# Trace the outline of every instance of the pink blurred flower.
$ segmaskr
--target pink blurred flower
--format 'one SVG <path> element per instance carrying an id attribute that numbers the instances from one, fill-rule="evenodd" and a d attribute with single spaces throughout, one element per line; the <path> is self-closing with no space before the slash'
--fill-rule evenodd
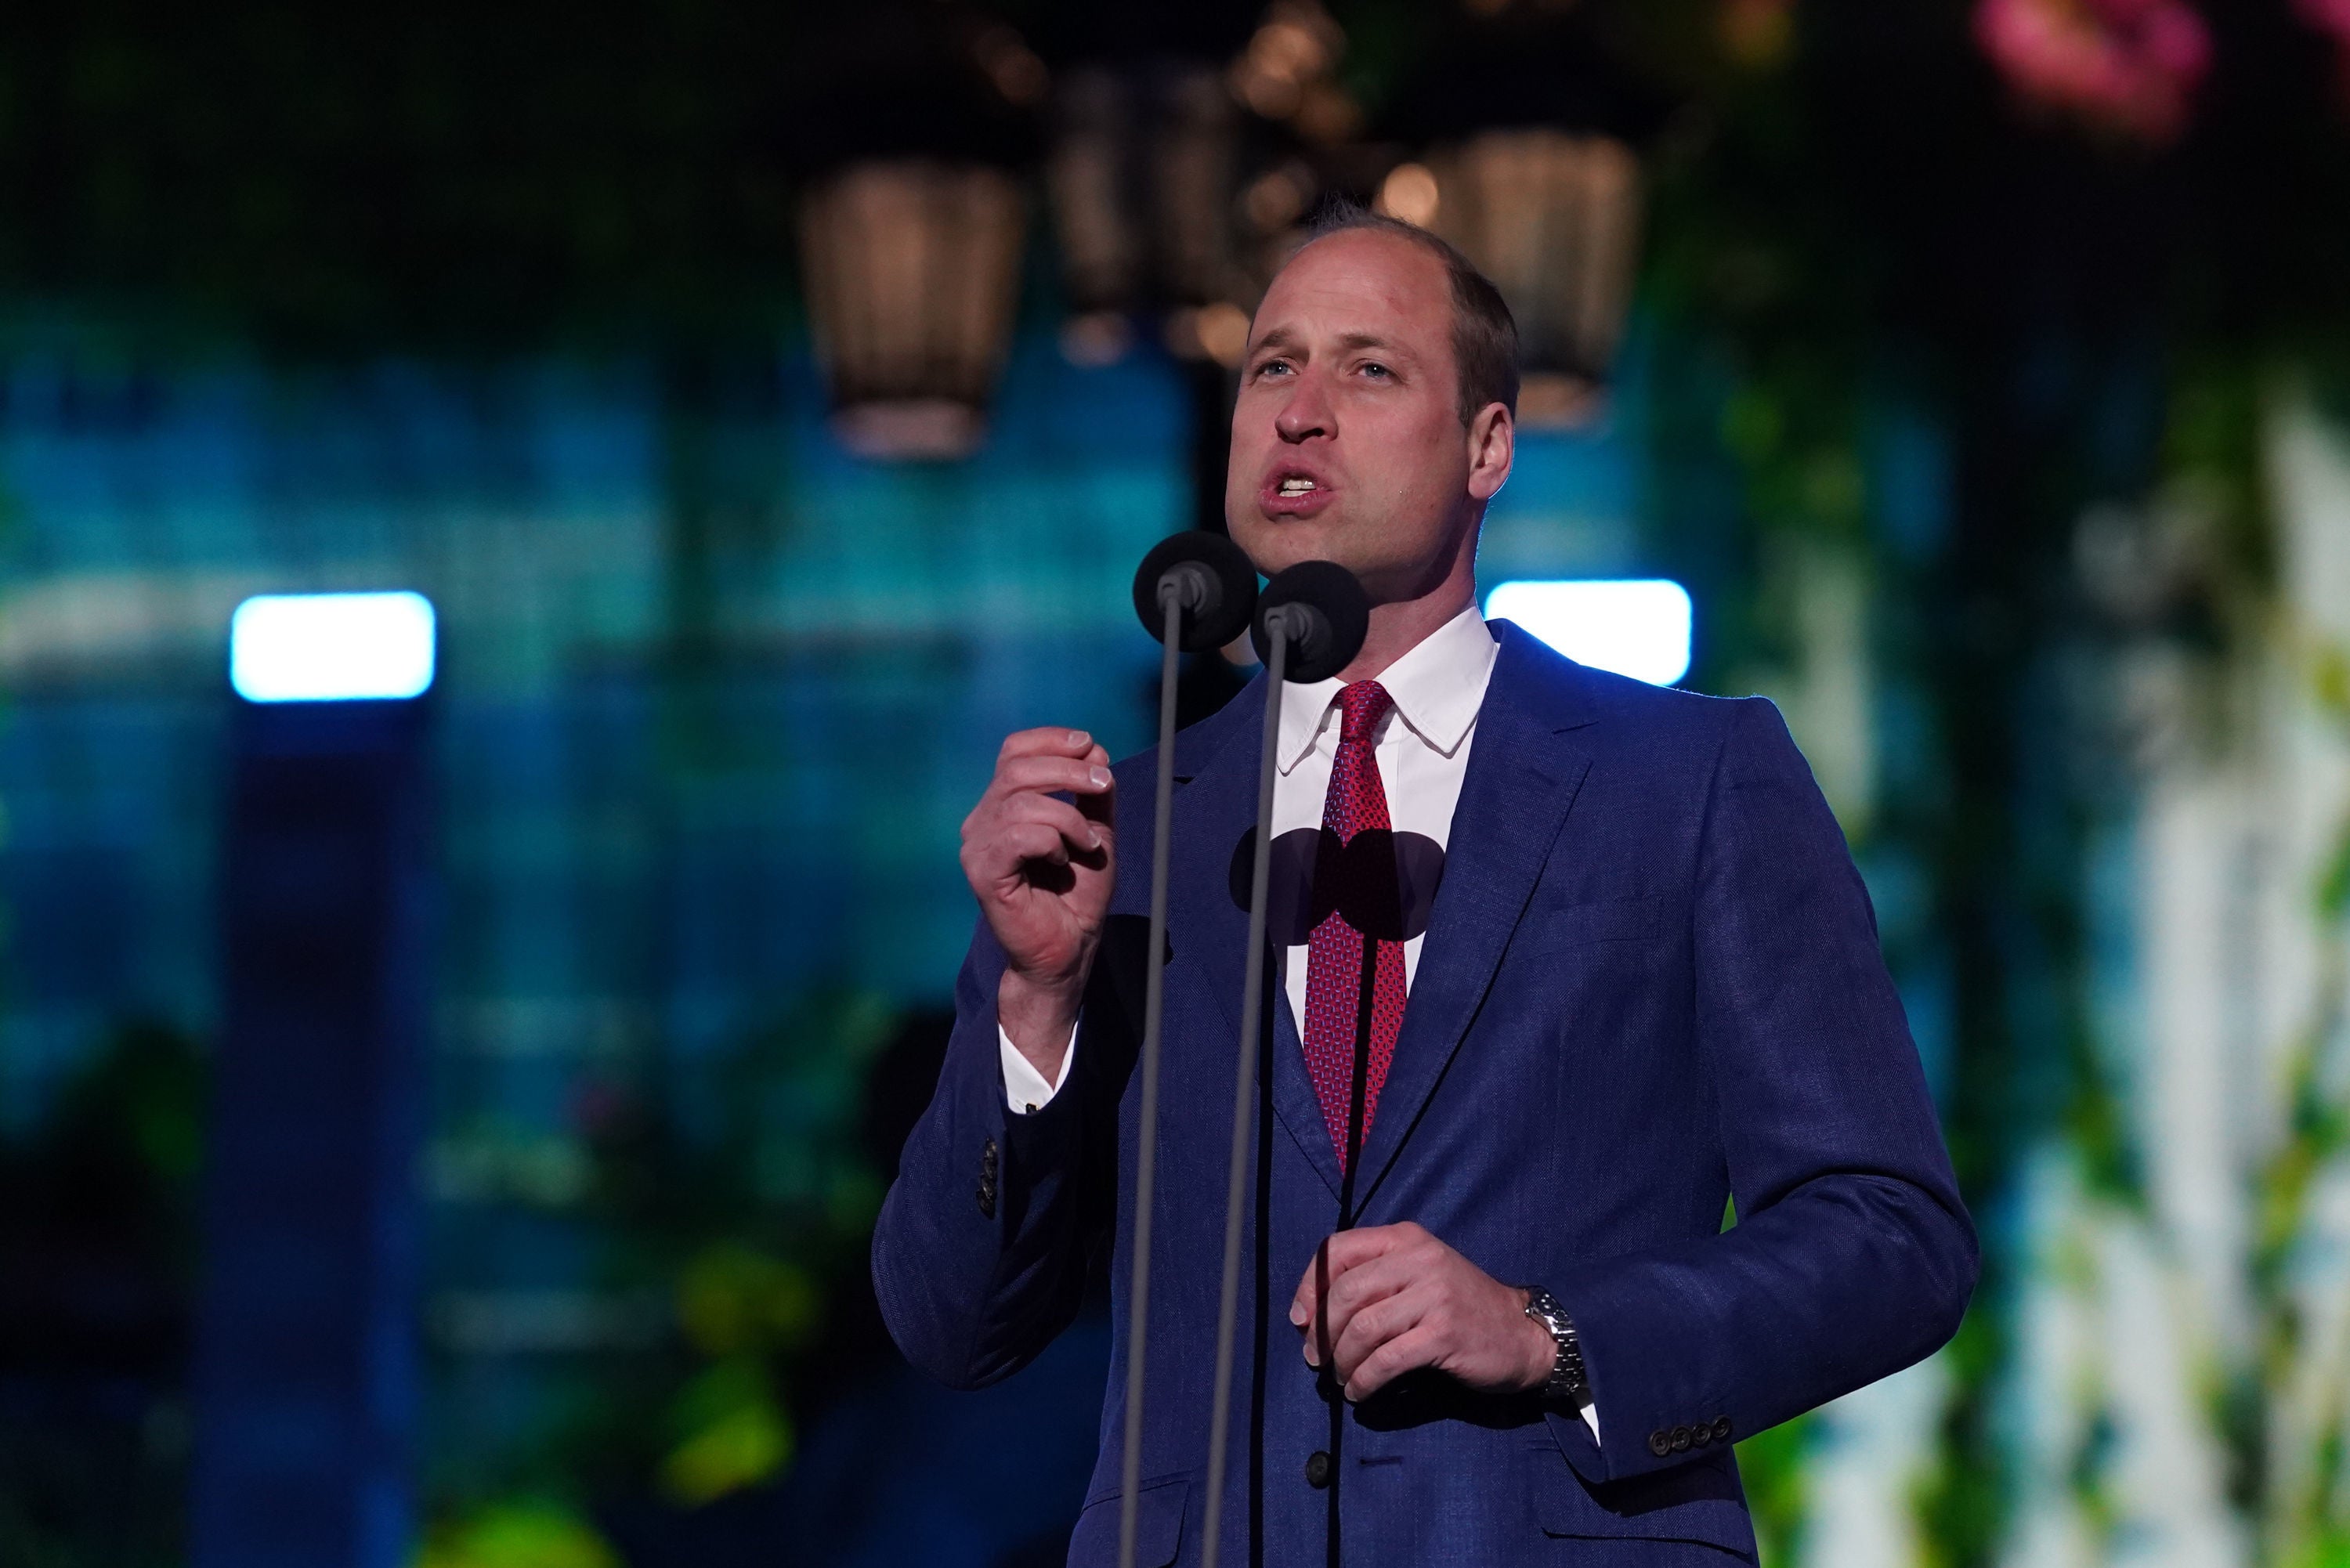
<path id="1" fill-rule="evenodd" d="M 2350 0 L 2294 0 L 2294 9 L 2303 21 L 2332 36 L 2336 46 L 2336 66 L 2342 92 L 2345 99 L 2350 99 Z"/>
<path id="2" fill-rule="evenodd" d="M 2310 25 L 2331 34 L 2346 46 L 2350 46 L 2350 0 L 2294 0 L 2294 10 Z"/>
<path id="3" fill-rule="evenodd" d="M 2167 143 L 2184 129 L 2192 95 L 2210 67 L 2211 49 L 2209 29 L 2187 0 L 1979 0 L 1974 29 L 1978 43 L 2021 94 L 2147 142 Z M 2336 11 L 2350 11 L 2350 0 L 2301 0 Z"/>

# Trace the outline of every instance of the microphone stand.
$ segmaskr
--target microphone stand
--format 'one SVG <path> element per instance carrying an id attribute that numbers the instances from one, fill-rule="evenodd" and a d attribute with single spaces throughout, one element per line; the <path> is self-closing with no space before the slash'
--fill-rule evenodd
<path id="1" fill-rule="evenodd" d="M 1179 641 L 1183 608 L 1179 593 L 1163 587 L 1159 596 L 1164 607 L 1159 732 L 1152 848 L 1152 877 L 1149 924 L 1144 1036 L 1141 1049 L 1138 1146 L 1124 1442 L 1122 1452 L 1119 1568 L 1134 1568 L 1138 1543 L 1139 1492 L 1145 1395 L 1145 1343 L 1153 1224 L 1156 1137 L 1163 1018 L 1163 981 L 1171 841 L 1174 734 L 1176 724 Z"/>
<path id="2" fill-rule="evenodd" d="M 1254 570 L 1240 549 L 1222 535 L 1196 532 L 1173 535 L 1150 551 L 1138 575 L 1135 590 L 1138 611 L 1148 628 L 1155 607 L 1162 649 L 1143 1038 L 1140 1055 L 1135 1223 L 1129 1291 L 1129 1319 L 1118 1559 L 1119 1568 L 1134 1568 L 1139 1532 L 1139 1489 L 1145 1397 L 1145 1353 L 1154 1209 L 1155 1160 L 1168 914 L 1179 653 L 1222 647 L 1248 622 L 1257 599 Z M 1183 624 L 1188 612 L 1194 618 L 1188 637 Z"/>
<path id="3" fill-rule="evenodd" d="M 1278 610 L 1267 617 L 1266 693 L 1257 807 L 1257 830 L 1251 879 L 1251 899 L 1228 1179 L 1227 1208 L 1203 1524 L 1202 1568 L 1215 1568 L 1227 1453 L 1250 1129 L 1256 1079 L 1260 1019 L 1268 955 L 1264 950 L 1270 865 L 1268 825 L 1272 816 L 1279 720 L 1289 639 L 1288 616 Z"/>
<path id="4" fill-rule="evenodd" d="M 1285 680 L 1316 681 L 1337 672 L 1357 653 L 1367 628 L 1368 602 L 1352 574 L 1328 562 L 1306 562 L 1276 575 L 1260 597 L 1256 640 L 1266 671 L 1265 708 L 1261 736 L 1256 825 L 1250 887 L 1248 931 L 1228 1178 L 1227 1207 L 1203 1523 L 1201 1568 L 1216 1568 L 1226 1467 L 1249 1153 L 1265 973 L 1271 835 L 1280 714 Z M 1301 655 L 1295 669 L 1289 662 L 1294 642 Z"/>

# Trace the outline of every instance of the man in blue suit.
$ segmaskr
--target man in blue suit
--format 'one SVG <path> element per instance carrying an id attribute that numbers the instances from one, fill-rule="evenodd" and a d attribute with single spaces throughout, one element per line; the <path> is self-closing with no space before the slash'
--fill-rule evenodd
<path id="1" fill-rule="evenodd" d="M 1336 680 L 1283 691 L 1274 833 L 1318 847 L 1303 910 L 1275 911 L 1235 1392 L 1219 1554 L 1225 1563 L 1706 1564 L 1755 1552 L 1731 1444 L 1916 1361 L 1953 1334 L 1975 1279 L 1977 1251 L 1863 890 L 1837 827 L 1773 707 L 1661 690 L 1580 667 L 1473 607 L 1476 534 L 1513 462 L 1515 336 L 1499 294 L 1451 249 L 1425 233 L 1357 213 L 1321 233 L 1278 275 L 1254 318 L 1235 412 L 1226 515 L 1262 572 L 1319 557 L 1354 569 L 1375 606 L 1361 654 Z M 1081 732 L 1015 733 L 964 830 L 963 865 L 983 916 L 957 989 L 958 1023 L 935 1097 L 908 1144 L 874 1239 L 879 1299 L 908 1357 L 951 1385 L 973 1387 L 1017 1370 L 1070 1321 L 1098 1251 L 1109 1249 L 1114 1294 L 1129 1277 L 1145 878 L 1117 870 L 1152 817 L 1153 757 L 1110 762 Z M 1139 1557 L 1149 1568 L 1200 1557 L 1245 918 L 1227 870 L 1254 822 L 1263 680 L 1179 737 Z M 1096 1480 L 1070 1549 L 1076 1565 L 1115 1560 L 1126 1378 L 1123 1335 L 1109 1375 Z M 1383 902 L 1357 845 L 1393 857 Z"/>

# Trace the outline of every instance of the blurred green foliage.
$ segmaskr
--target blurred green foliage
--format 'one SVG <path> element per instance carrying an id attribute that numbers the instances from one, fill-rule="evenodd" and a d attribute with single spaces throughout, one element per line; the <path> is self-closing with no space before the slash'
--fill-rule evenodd
<path id="1" fill-rule="evenodd" d="M 620 1568 L 619 1559 L 588 1522 L 558 1504 L 541 1501 L 517 1501 L 484 1508 L 458 1525 L 442 1529 L 424 1543 L 416 1561 L 416 1568 Z"/>
<path id="2" fill-rule="evenodd" d="M 1738 1443 L 1735 1451 L 1762 1563 L 1793 1562 L 1807 1510 L 1806 1467 L 1816 1423 L 1813 1416 L 1804 1415 Z"/>
<path id="3" fill-rule="evenodd" d="M 861 1140 L 864 1080 L 899 1020 L 889 1005 L 864 994 L 828 992 L 806 997 L 710 1060 L 651 1057 L 581 1087 L 575 1106 L 594 1172 L 582 1212 L 596 1241 L 596 1283 L 616 1298 L 665 1302 L 658 1333 L 639 1348 L 607 1350 L 571 1372 L 560 1418 L 484 1473 L 435 1476 L 428 1568 L 537 1568 L 531 1552 L 568 1552 L 591 1531 L 589 1509 L 616 1499 L 651 1498 L 686 1511 L 779 1479 L 793 1459 L 807 1400 L 855 1368 L 827 1337 L 837 1303 L 864 1289 L 867 1242 L 881 1193 L 880 1177 Z M 574 1560 L 546 1555 L 548 1568 Z"/>

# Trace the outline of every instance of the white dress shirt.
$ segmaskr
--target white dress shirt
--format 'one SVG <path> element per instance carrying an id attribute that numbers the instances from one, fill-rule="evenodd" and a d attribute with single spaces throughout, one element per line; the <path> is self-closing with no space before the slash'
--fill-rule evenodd
<path id="1" fill-rule="evenodd" d="M 1418 833 L 1446 847 L 1477 718 L 1498 649 L 1484 619 L 1472 605 L 1405 653 L 1377 678 L 1394 703 L 1374 734 L 1375 752 L 1394 831 Z M 1341 726 L 1336 700 L 1344 684 L 1336 677 L 1311 684 L 1285 683 L 1278 733 L 1273 834 L 1321 826 Z M 1076 1044 L 1065 1052 L 1057 1080 L 1049 1083 L 999 1029 L 1003 1077 L 1011 1110 L 1030 1113 L 1049 1102 L 1066 1080 Z M 1292 1019 L 1302 1039 L 1307 980 L 1307 944 L 1297 944 L 1285 950 L 1282 976 Z M 1407 999 L 1425 939 L 1424 934 L 1404 943 Z"/>
<path id="2" fill-rule="evenodd" d="M 1374 748 L 1393 830 L 1422 835 L 1446 848 L 1479 714 L 1499 648 L 1473 604 L 1404 654 L 1377 677 L 1394 704 L 1374 733 Z M 1311 684 L 1284 683 L 1279 723 L 1272 829 L 1274 837 L 1294 829 L 1321 827 L 1341 724 L 1336 699 L 1345 683 L 1335 678 Z M 1073 1036 L 1055 1081 L 1048 1083 L 999 1028 L 1003 1072 L 1009 1106 L 1016 1114 L 1035 1111 L 1050 1101 L 1066 1081 L 1076 1051 Z M 1282 968 L 1286 1002 L 1302 1039 L 1309 948 L 1300 943 L 1286 949 Z M 1407 1000 L 1426 937 L 1410 937 L 1404 945 Z M 1581 1411 L 1596 1441 L 1598 1430 L 1596 1407 Z"/>
<path id="3" fill-rule="evenodd" d="M 1478 715 L 1498 649 L 1485 621 L 1472 605 L 1404 654 L 1377 678 L 1394 703 L 1374 732 L 1374 749 L 1393 831 L 1419 834 L 1446 847 Z M 1279 728 L 1272 834 L 1320 827 L 1342 725 L 1336 698 L 1344 684 L 1335 678 L 1309 685 L 1286 685 Z M 1302 1039 L 1307 985 L 1308 945 L 1287 948 L 1282 972 L 1292 1017 Z M 1407 999 L 1426 937 L 1410 937 L 1404 945 Z"/>

